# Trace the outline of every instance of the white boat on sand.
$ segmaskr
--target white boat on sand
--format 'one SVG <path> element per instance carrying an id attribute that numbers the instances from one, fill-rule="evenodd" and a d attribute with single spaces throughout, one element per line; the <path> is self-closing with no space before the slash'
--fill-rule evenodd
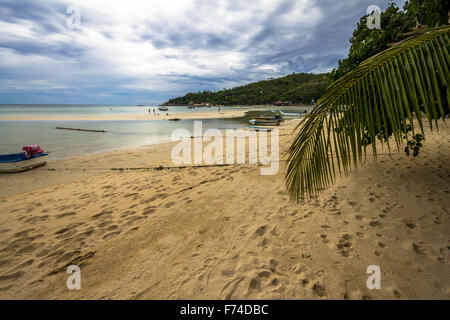
<path id="1" fill-rule="evenodd" d="M 5 173 L 20 172 L 24 171 L 41 166 L 46 165 L 48 153 L 42 153 L 30 156 L 29 158 L 26 157 L 24 152 L 20 152 L 22 153 L 8 154 L 4 155 L 0 155 L 0 173 Z"/>

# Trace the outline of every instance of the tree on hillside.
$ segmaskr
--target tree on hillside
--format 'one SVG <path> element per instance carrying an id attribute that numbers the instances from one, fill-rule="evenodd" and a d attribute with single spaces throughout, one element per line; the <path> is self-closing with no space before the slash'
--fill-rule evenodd
<path id="1" fill-rule="evenodd" d="M 448 24 L 450 23 L 450 2 L 447 0 L 411 0 L 406 2 L 404 8 L 406 12 L 407 10 L 409 16 L 416 21 L 416 26 L 425 25 L 429 27 L 435 27 Z"/>
<path id="2" fill-rule="evenodd" d="M 338 68 L 334 69 L 330 74 L 331 81 L 335 81 L 357 67 L 362 62 L 368 58 L 388 48 L 392 45 L 410 36 L 409 32 L 414 28 L 426 25 L 430 27 L 441 26 L 448 23 L 450 6 L 450 1 L 434 0 L 412 0 L 406 2 L 402 12 L 394 3 L 391 3 L 385 11 L 381 13 L 381 29 L 368 29 L 367 22 L 368 15 L 363 16 L 360 20 L 350 40 L 351 46 L 349 52 L 348 57 L 339 61 Z"/>
<path id="3" fill-rule="evenodd" d="M 174 98 L 165 103 L 167 105 L 186 105 L 190 102 L 197 103 L 202 103 L 204 102 L 225 105 L 234 105 L 238 104 L 243 105 L 271 104 L 280 99 L 297 103 L 309 103 L 312 99 L 317 100 L 324 92 L 329 83 L 328 75 L 322 74 L 293 73 L 287 76 L 275 79 L 261 81 L 229 89 L 221 90 L 217 92 L 206 91 L 194 93 L 189 93 L 182 97 Z"/>

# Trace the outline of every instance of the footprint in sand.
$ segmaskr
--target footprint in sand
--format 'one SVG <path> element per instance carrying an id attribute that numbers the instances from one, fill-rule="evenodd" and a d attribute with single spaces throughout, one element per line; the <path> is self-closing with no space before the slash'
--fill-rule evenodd
<path id="1" fill-rule="evenodd" d="M 22 277 L 25 273 L 22 271 L 17 271 L 17 272 L 9 274 L 2 276 L 0 276 L 0 283 L 8 281 L 12 281 L 12 282 L 16 281 Z"/>
<path id="2" fill-rule="evenodd" d="M 139 196 L 139 193 L 129 193 L 127 194 L 124 195 L 125 198 Z"/>
<path id="3" fill-rule="evenodd" d="M 263 225 L 265 226 L 261 226 L 255 231 L 254 235 L 259 236 L 265 235 L 263 234 L 265 233 L 267 229 L 267 225 Z"/>
<path id="4" fill-rule="evenodd" d="M 375 220 L 376 221 L 372 221 L 368 224 L 372 227 L 381 227 L 382 225 L 380 222 Z"/>
<path id="5" fill-rule="evenodd" d="M 30 253 L 36 250 L 37 248 L 37 246 L 33 244 L 29 244 L 31 245 L 28 245 L 24 247 L 23 247 L 17 251 L 17 254 Z"/>
<path id="6" fill-rule="evenodd" d="M 411 222 L 406 221 L 404 222 L 407 227 L 412 230 L 415 229 L 416 225 L 415 224 Z"/>
<path id="7" fill-rule="evenodd" d="M 399 290 L 394 289 L 393 292 L 394 296 L 397 298 L 401 298 L 402 296 L 402 295 Z"/>
<path id="8" fill-rule="evenodd" d="M 166 193 L 157 193 L 157 194 L 147 199 L 141 201 L 140 203 L 142 204 L 146 204 L 154 201 L 158 199 L 164 199 L 168 197 L 168 194 Z"/>
<path id="9" fill-rule="evenodd" d="M 319 297 L 325 297 L 327 295 L 326 288 L 326 287 L 318 283 L 315 283 L 312 289 L 314 294 Z"/>
<path id="10" fill-rule="evenodd" d="M 128 221 L 124 224 L 127 226 L 130 226 L 137 222 L 138 221 L 143 219 L 147 219 L 149 217 L 147 216 L 135 216 L 127 218 Z"/>
<path id="11" fill-rule="evenodd" d="M 337 247 L 339 250 L 342 256 L 347 257 L 349 257 L 351 253 L 352 249 L 352 244 L 351 239 L 352 241 L 352 236 L 348 234 L 344 234 L 339 240 Z"/>
<path id="12" fill-rule="evenodd" d="M 72 251 L 74 252 L 69 252 L 62 255 L 56 260 L 56 263 L 59 263 L 63 262 L 68 261 L 74 256 L 79 254 L 81 252 L 79 251 Z"/>
<path id="13" fill-rule="evenodd" d="M 323 243 L 327 243 L 330 241 L 327 239 L 327 235 L 325 234 L 320 234 L 320 238 L 321 237 Z"/>
<path id="14" fill-rule="evenodd" d="M 277 277 L 274 271 L 262 270 L 264 271 L 260 271 L 254 276 L 250 280 L 246 296 L 252 296 L 256 295 L 261 292 L 267 291 L 267 289 L 274 290 L 278 289 L 281 285 L 281 281 L 279 277 Z"/>
<path id="15" fill-rule="evenodd" d="M 120 234 L 120 231 L 115 231 L 117 232 L 112 232 L 105 235 L 103 237 L 104 240 L 108 240 L 115 237 Z"/>
<path id="16" fill-rule="evenodd" d="M 2 249 L 0 252 L 6 252 L 8 253 L 13 252 L 17 250 L 18 251 L 22 250 L 27 251 L 31 250 L 35 246 L 33 243 L 33 241 L 44 236 L 41 234 L 39 235 L 33 236 L 29 236 L 18 239 L 8 244 L 8 246 Z"/>
<path id="17" fill-rule="evenodd" d="M 148 215 L 152 214 L 156 211 L 156 207 L 152 206 L 148 206 L 150 207 L 147 207 L 144 209 L 142 214 L 144 215 Z"/>
<path id="18" fill-rule="evenodd" d="M 105 221 L 103 222 L 102 222 L 97 225 L 98 227 L 103 228 L 113 223 L 112 221 Z"/>
<path id="19" fill-rule="evenodd" d="M 417 254 L 423 256 L 425 256 L 426 252 L 424 248 L 419 245 L 415 243 L 412 243 L 412 250 Z"/>
<path id="20" fill-rule="evenodd" d="M 176 204 L 174 201 L 171 201 L 167 203 L 163 206 L 166 208 L 169 208 Z"/>
<path id="21" fill-rule="evenodd" d="M 301 256 L 303 259 L 308 260 L 312 260 L 312 258 L 311 254 L 305 253 L 304 252 Z"/>
<path id="22" fill-rule="evenodd" d="M 96 220 L 100 218 L 104 218 L 103 217 L 111 215 L 113 212 L 113 211 L 109 209 L 105 209 L 99 213 L 96 214 L 92 216 L 92 219 Z"/>
<path id="23" fill-rule="evenodd" d="M 35 224 L 37 222 L 44 221 L 48 220 L 49 215 L 45 215 L 43 216 L 37 217 L 33 217 L 26 220 L 23 222 L 28 223 Z"/>
<path id="24" fill-rule="evenodd" d="M 140 227 L 134 227 L 129 229 L 128 229 L 125 234 L 133 233 L 133 232 L 138 230 Z"/>
<path id="25" fill-rule="evenodd" d="M 12 237 L 20 237 L 27 236 L 29 232 L 36 230 L 34 229 L 29 229 L 19 232 L 15 233 Z"/>
<path id="26" fill-rule="evenodd" d="M 121 214 L 120 217 L 123 218 L 127 217 L 127 216 L 136 214 L 136 211 L 134 211 L 128 210 L 130 211 L 126 211 Z"/>
<path id="27" fill-rule="evenodd" d="M 87 230 L 82 232 L 79 234 L 78 235 L 75 239 L 78 239 L 80 241 L 84 240 L 91 235 L 95 233 L 95 229 L 93 228 L 91 228 Z"/>
<path id="28" fill-rule="evenodd" d="M 269 247 L 271 241 L 269 239 L 265 238 L 261 241 L 260 246 L 262 246 L 264 248 L 268 248 L 268 245 Z"/>
<path id="29" fill-rule="evenodd" d="M 305 220 L 309 218 L 310 218 L 311 215 L 313 215 L 313 212 L 311 211 L 306 214 L 300 217 L 299 217 L 292 221 L 292 223 L 295 223 L 299 221 Z"/>
<path id="30" fill-rule="evenodd" d="M 19 270 L 20 272 L 20 270 L 29 266 L 33 264 L 34 263 L 34 259 L 30 259 L 21 264 L 17 266 L 13 269 L 14 271 Z"/>

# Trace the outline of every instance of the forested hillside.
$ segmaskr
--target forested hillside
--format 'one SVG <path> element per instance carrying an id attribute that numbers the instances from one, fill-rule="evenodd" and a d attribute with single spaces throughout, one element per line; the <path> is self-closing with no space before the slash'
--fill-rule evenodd
<path id="1" fill-rule="evenodd" d="M 181 97 L 171 99 L 163 105 L 182 105 L 206 103 L 217 105 L 247 105 L 272 104 L 276 101 L 280 100 L 285 101 L 290 101 L 294 104 L 310 103 L 311 100 L 317 100 L 324 92 L 329 83 L 327 75 L 323 74 L 294 73 L 290 75 L 274 79 L 261 81 L 229 89 L 216 92 L 206 91 L 194 93 L 189 93 Z"/>

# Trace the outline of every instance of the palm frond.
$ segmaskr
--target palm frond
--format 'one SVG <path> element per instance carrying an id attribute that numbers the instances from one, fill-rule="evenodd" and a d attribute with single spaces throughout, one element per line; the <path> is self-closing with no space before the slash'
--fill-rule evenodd
<path id="1" fill-rule="evenodd" d="M 366 148 L 370 144 L 375 159 L 377 154 L 377 139 L 389 147 L 389 136 L 393 136 L 397 148 L 402 146 L 408 125 L 415 132 L 413 117 L 415 117 L 423 134 L 424 117 L 430 121 L 430 125 L 433 130 L 433 121 L 437 128 L 437 120 L 447 113 L 450 100 L 450 67 L 449 48 L 450 26 L 434 28 L 406 40 L 366 60 L 355 69 L 331 85 L 309 114 L 297 127 L 297 133 L 288 151 L 286 177 L 286 186 L 293 200 L 297 201 L 306 196 L 310 196 L 325 188 L 334 182 L 337 174 L 347 174 L 353 166 L 357 167 L 366 155 Z"/>

